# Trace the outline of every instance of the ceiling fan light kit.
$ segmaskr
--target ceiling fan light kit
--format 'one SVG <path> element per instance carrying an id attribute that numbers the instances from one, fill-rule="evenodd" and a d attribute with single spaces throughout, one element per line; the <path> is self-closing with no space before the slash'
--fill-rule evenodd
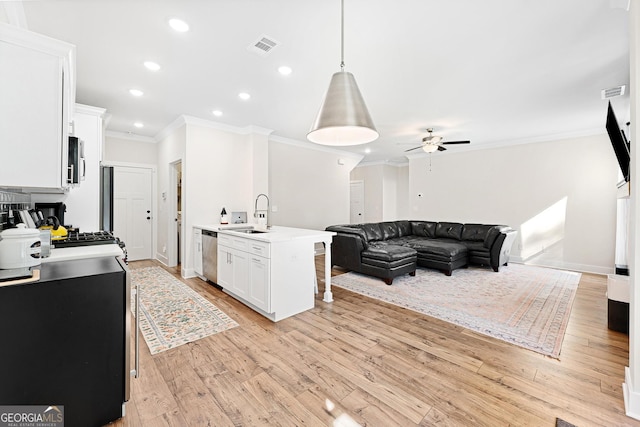
<path id="1" fill-rule="evenodd" d="M 446 148 L 442 145 L 453 144 L 469 144 L 471 141 L 456 141 L 442 142 L 443 138 L 437 135 L 433 135 L 433 128 L 427 128 L 428 136 L 422 138 L 422 145 L 406 150 L 404 152 L 408 152 L 416 150 L 421 149 L 425 152 L 430 153 L 437 151 L 446 151 Z"/>
<path id="2" fill-rule="evenodd" d="M 319 112 L 307 137 L 309 141 L 322 145 L 343 146 L 363 144 L 374 141 L 379 135 L 375 127 L 353 75 L 344 71 L 344 0 L 341 0 L 341 71 L 334 73 Z"/>

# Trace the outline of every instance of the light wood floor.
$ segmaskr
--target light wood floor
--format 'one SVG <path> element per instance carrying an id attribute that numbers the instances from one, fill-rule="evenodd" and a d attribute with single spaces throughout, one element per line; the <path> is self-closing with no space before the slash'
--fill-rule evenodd
<path id="1" fill-rule="evenodd" d="M 184 281 L 241 324 L 237 328 L 152 356 L 141 338 L 141 378 L 133 380 L 131 401 L 127 405 L 127 416 L 111 425 L 120 426 L 328 426 L 341 414 L 347 414 L 360 424 L 370 426 L 555 426 L 556 416 L 579 426 L 640 426 L 640 422 L 625 416 L 621 384 L 624 380 L 624 368 L 628 363 L 628 336 L 607 330 L 606 277 L 584 273 L 579 286 L 559 361 L 492 339 L 454 325 L 358 295 L 339 288 L 333 288 L 335 301 L 329 304 L 322 302 L 322 283 L 314 309 L 277 323 L 269 321 L 200 279 L 189 279 Z M 323 257 L 317 257 L 318 279 L 323 279 Z M 332 415 L 324 409 L 326 398 L 336 404 Z M 149 262 L 132 262 L 131 269 L 160 264 Z"/>

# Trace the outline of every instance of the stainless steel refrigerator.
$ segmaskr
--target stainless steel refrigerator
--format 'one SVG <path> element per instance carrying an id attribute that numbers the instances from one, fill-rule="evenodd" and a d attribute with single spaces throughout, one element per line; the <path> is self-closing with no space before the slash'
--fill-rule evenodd
<path id="1" fill-rule="evenodd" d="M 101 166 L 100 181 L 101 188 L 100 201 L 100 230 L 113 232 L 113 203 L 114 181 L 114 168 L 107 166 Z"/>

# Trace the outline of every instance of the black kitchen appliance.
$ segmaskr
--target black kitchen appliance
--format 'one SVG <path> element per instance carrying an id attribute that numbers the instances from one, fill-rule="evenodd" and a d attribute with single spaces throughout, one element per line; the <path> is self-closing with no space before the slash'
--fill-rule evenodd
<path id="1" fill-rule="evenodd" d="M 59 223 L 67 228 L 69 228 L 65 222 L 65 218 L 66 206 L 63 202 L 53 203 L 43 203 L 39 202 L 34 204 L 35 210 L 41 212 L 44 218 L 55 217 L 59 220 Z"/>
<path id="2" fill-rule="evenodd" d="M 113 244 L 118 244 L 121 242 L 112 233 L 107 231 L 87 232 L 71 231 L 65 239 L 57 240 L 53 242 L 54 248 L 63 248 L 94 245 Z"/>
<path id="3" fill-rule="evenodd" d="M 0 286 L 0 336 L 4 342 L 0 357 L 0 401 L 4 405 L 62 405 L 64 409 L 64 426 L 69 427 L 101 426 L 121 417 L 130 394 L 131 284 L 127 266 L 116 257 L 101 257 L 57 262 L 41 265 L 40 280 L 32 283 Z"/>
<path id="4" fill-rule="evenodd" d="M 69 150 L 68 155 L 68 175 L 67 179 L 69 184 L 80 184 L 80 181 L 85 179 L 85 172 L 84 143 L 83 141 L 76 137 L 69 137 L 68 146 Z"/>
<path id="5" fill-rule="evenodd" d="M 123 260 L 128 263 L 126 247 L 125 243 L 108 231 L 86 232 L 70 231 L 66 238 L 58 240 L 52 241 L 52 245 L 54 249 L 87 246 L 113 244 L 118 244 L 123 252 Z"/>

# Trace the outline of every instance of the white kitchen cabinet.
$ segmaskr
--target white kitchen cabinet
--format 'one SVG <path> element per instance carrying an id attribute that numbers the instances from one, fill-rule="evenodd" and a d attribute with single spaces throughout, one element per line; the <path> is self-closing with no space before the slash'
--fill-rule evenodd
<path id="1" fill-rule="evenodd" d="M 251 254 L 249 260 L 249 280 L 248 301 L 257 307 L 268 313 L 271 312 L 270 285 L 270 259 L 263 257 Z"/>
<path id="2" fill-rule="evenodd" d="M 100 230 L 100 165 L 104 143 L 103 120 L 106 110 L 102 108 L 76 104 L 73 119 L 73 136 L 77 137 L 83 142 L 84 152 L 84 161 L 80 168 L 83 177 L 80 183 L 71 190 L 64 201 L 68 213 L 65 217 L 66 222 L 87 231 Z"/>
<path id="3" fill-rule="evenodd" d="M 203 259 L 202 254 L 203 256 L 202 239 L 202 230 L 199 228 L 194 228 L 193 231 L 194 253 L 194 271 L 198 276 L 203 277 Z"/>
<path id="4" fill-rule="evenodd" d="M 296 239 L 270 242 L 237 235 L 232 231 L 218 233 L 218 283 L 224 291 L 241 301 L 272 321 L 278 321 L 314 307 L 315 268 L 313 246 L 309 241 Z"/>
<path id="5" fill-rule="evenodd" d="M 68 125 L 73 103 L 75 99 L 74 63 L 75 49 L 73 45 L 10 25 L 0 23 L 0 111 L 0 139 L 8 150 L 0 159 L 0 187 L 19 187 L 29 190 L 33 188 L 62 191 L 67 187 L 68 141 Z"/>
<path id="6" fill-rule="evenodd" d="M 230 238 L 219 234 L 218 241 L 218 285 L 237 296 L 241 298 L 247 298 L 249 287 L 249 254 L 242 250 L 234 248 L 238 245 L 238 242 L 243 243 L 242 239 Z"/>

